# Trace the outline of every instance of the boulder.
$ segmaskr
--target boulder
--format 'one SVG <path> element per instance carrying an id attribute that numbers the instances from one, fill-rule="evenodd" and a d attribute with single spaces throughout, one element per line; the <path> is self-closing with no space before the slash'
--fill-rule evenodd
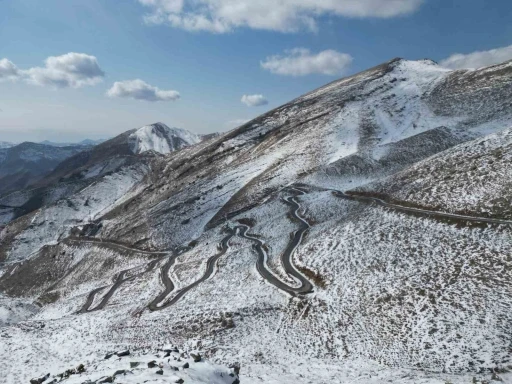
<path id="1" fill-rule="evenodd" d="M 190 353 L 190 355 L 194 361 L 195 362 L 200 362 L 202 358 L 200 354 L 198 353 Z"/>
<path id="2" fill-rule="evenodd" d="M 115 382 L 114 381 L 114 377 L 110 376 L 109 377 L 101 378 L 97 381 L 98 384 L 111 383 Z"/>
<path id="3" fill-rule="evenodd" d="M 47 374 L 39 378 L 35 378 L 30 380 L 30 384 L 41 384 L 45 381 L 50 377 L 50 373 Z"/>
<path id="4" fill-rule="evenodd" d="M 156 374 L 163 375 L 163 369 L 160 369 L 156 371 Z"/>
<path id="5" fill-rule="evenodd" d="M 184 369 L 186 369 L 190 367 L 189 363 L 187 362 L 183 364 L 182 367 Z"/>
<path id="6" fill-rule="evenodd" d="M 130 355 L 130 351 L 129 350 L 126 350 L 118 352 L 115 354 L 119 357 L 129 356 Z"/>
<path id="7" fill-rule="evenodd" d="M 147 363 L 148 368 L 153 368 L 157 367 L 157 365 L 156 361 L 151 361 Z"/>
<path id="8" fill-rule="evenodd" d="M 111 376 L 115 377 L 119 375 L 124 375 L 126 374 L 126 370 L 118 370 Z"/>
<path id="9" fill-rule="evenodd" d="M 236 375 L 239 375 L 240 371 L 240 363 L 236 362 L 230 365 L 229 366 L 230 369 L 234 369 L 233 370 Z"/>
<path id="10" fill-rule="evenodd" d="M 142 363 L 138 362 L 130 362 L 130 368 L 135 368 L 137 367 Z"/>

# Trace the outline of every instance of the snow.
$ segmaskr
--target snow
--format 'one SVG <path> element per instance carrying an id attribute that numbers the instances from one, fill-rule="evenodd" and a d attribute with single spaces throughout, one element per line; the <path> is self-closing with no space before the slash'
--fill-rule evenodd
<path id="1" fill-rule="evenodd" d="M 381 193 L 394 200 L 405 201 L 438 210 L 455 213 L 465 213 L 470 215 L 507 218 L 512 218 L 510 186 L 512 179 L 512 173 L 510 169 L 512 141 L 512 127 L 502 131 L 465 143 L 446 151 L 440 153 L 413 165 L 404 171 L 364 187 L 366 191 Z"/>
<path id="2" fill-rule="evenodd" d="M 7 297 L 7 296 L 0 294 L 0 328 L 16 324 L 29 318 L 33 316 L 38 312 L 39 308 L 30 301 L 26 300 L 21 300 Z"/>
<path id="3" fill-rule="evenodd" d="M 90 222 L 107 208 L 113 209 L 119 201 L 123 201 L 129 196 L 129 192 L 142 180 L 148 170 L 142 166 L 132 166 L 124 168 L 120 172 L 105 176 L 70 197 L 59 200 L 54 204 L 43 208 L 36 212 L 30 223 L 30 230 L 23 232 L 16 237 L 8 254 L 9 261 L 26 259 L 46 244 L 51 244 L 57 241 L 73 227 Z"/>
<path id="4" fill-rule="evenodd" d="M 101 358 L 89 360 L 84 366 L 85 373 L 71 375 L 65 383 L 74 384 L 81 384 L 88 380 L 95 381 L 111 376 L 118 372 L 115 380 L 128 384 L 151 383 L 178 383 L 181 378 L 185 383 L 196 384 L 231 384 L 235 381 L 236 377 L 231 369 L 204 361 L 196 362 L 188 357 L 181 357 L 179 353 L 173 353 L 164 359 L 165 353 L 161 351 L 151 351 L 144 350 L 131 352 L 129 356 L 121 357 L 114 356 L 108 359 Z M 149 362 L 156 362 L 156 367 L 148 368 Z M 181 368 L 188 363 L 189 368 Z M 138 363 L 135 367 L 131 363 Z M 161 374 L 156 373 L 161 369 Z"/>
<path id="5" fill-rule="evenodd" d="M 138 154 L 149 151 L 151 150 L 162 154 L 166 154 L 182 148 L 186 146 L 197 144 L 201 141 L 200 137 L 186 130 L 178 128 L 170 128 L 162 123 L 158 123 L 146 126 L 145 126 L 138 129 L 128 137 L 131 146 L 132 152 Z"/>

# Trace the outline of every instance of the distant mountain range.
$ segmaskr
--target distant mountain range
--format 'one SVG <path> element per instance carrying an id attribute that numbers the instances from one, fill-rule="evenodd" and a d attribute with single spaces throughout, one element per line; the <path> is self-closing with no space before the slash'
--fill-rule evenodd
<path id="1" fill-rule="evenodd" d="M 46 140 L 39 143 L 42 144 L 57 147 L 62 147 L 78 145 L 83 146 L 93 146 L 101 143 L 107 140 L 108 139 L 100 139 L 96 140 L 86 139 L 79 142 L 53 142 Z"/>
<path id="2" fill-rule="evenodd" d="M 3 149 L 11 147 L 15 145 L 15 144 L 9 142 L 1 141 L 0 142 L 0 149 Z"/>
<path id="3" fill-rule="evenodd" d="M 86 139 L 79 142 L 54 142 L 47 140 L 37 143 L 39 144 L 56 147 L 60 147 L 81 146 L 93 146 L 102 143 L 108 139 L 100 139 L 96 140 Z M 0 149 L 10 148 L 19 144 L 20 143 L 16 143 L 4 141 L 0 141 Z"/>
<path id="4" fill-rule="evenodd" d="M 5 146 L 0 149 L 0 195 L 10 191 L 25 188 L 33 184 L 38 181 L 52 170 L 65 159 L 90 147 L 85 145 L 55 146 L 37 143 L 25 142 L 17 145 Z"/>

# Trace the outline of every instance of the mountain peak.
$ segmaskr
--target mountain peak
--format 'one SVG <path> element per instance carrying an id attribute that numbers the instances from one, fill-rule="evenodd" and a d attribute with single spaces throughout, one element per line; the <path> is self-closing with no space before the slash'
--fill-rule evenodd
<path id="1" fill-rule="evenodd" d="M 201 140 L 199 136 L 189 131 L 179 128 L 169 128 L 166 124 L 159 122 L 144 126 L 136 130 L 128 137 L 131 151 L 136 154 L 138 154 L 152 150 L 159 153 L 166 154 L 200 142 Z"/>

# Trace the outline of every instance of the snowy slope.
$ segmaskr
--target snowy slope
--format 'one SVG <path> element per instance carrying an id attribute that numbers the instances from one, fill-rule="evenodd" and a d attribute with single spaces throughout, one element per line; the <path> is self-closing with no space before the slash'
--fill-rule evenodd
<path id="1" fill-rule="evenodd" d="M 145 175 L 148 169 L 143 166 L 134 166 L 124 168 L 116 173 L 104 177 L 69 196 L 58 200 L 53 204 L 38 210 L 31 219 L 29 230 L 21 233 L 13 239 L 10 245 L 9 260 L 24 259 L 45 245 L 55 242 L 68 233 L 72 227 L 93 221 L 97 215 L 101 215 L 105 209 L 111 209 L 131 191 Z M 2 232 L 0 236 L 0 241 L 6 235 Z"/>
<path id="2" fill-rule="evenodd" d="M 186 130 L 177 128 L 170 128 L 162 123 L 155 123 L 138 129 L 133 133 L 128 138 L 132 152 L 136 154 L 142 153 L 151 150 L 163 154 L 167 154 L 187 146 L 196 144 L 202 141 L 200 137 Z"/>
<path id="3" fill-rule="evenodd" d="M 388 178 L 363 187 L 359 190 L 371 193 L 375 193 L 390 200 L 404 202 L 437 210 L 456 213 L 501 218 L 512 218 L 512 196 L 510 187 L 512 183 L 512 173 L 510 166 L 512 159 L 512 129 L 509 128 L 476 140 L 465 143 L 420 162 L 399 173 Z"/>
<path id="4" fill-rule="evenodd" d="M 15 324 L 25 320 L 33 316 L 38 312 L 39 308 L 30 301 L 14 299 L 8 297 L 0 294 L 0 328 Z"/>

